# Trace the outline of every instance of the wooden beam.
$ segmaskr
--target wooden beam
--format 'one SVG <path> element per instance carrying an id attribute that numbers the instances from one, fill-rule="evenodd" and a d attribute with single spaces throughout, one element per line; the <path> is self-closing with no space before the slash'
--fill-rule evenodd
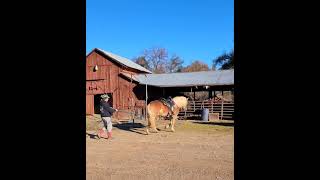
<path id="1" fill-rule="evenodd" d="M 195 99 L 195 90 L 194 92 L 194 101 Z"/>
<path id="2" fill-rule="evenodd" d="M 131 72 L 131 76 L 130 89 L 131 93 L 130 91 L 130 99 L 131 103 L 130 101 L 130 107 L 129 107 L 131 112 L 135 113 L 135 102 L 133 97 L 134 97 L 133 87 L 132 80 L 133 82 L 132 78 L 133 74 Z M 133 116 L 133 124 L 134 122 L 134 114 Z"/>

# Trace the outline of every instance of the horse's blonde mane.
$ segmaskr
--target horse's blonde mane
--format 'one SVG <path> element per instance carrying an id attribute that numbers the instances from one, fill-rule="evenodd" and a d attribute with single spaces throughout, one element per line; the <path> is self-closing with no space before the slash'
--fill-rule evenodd
<path id="1" fill-rule="evenodd" d="M 177 96 L 173 98 L 173 100 L 177 106 L 181 109 L 186 109 L 188 104 L 188 98 L 187 98 L 183 96 Z"/>

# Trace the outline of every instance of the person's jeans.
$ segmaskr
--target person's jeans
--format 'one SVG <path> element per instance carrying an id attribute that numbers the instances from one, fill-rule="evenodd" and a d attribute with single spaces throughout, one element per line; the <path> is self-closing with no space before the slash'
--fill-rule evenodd
<path id="1" fill-rule="evenodd" d="M 105 131 L 107 128 L 107 132 L 111 132 L 112 130 L 112 124 L 111 117 L 102 117 L 102 120 L 104 125 L 103 130 Z"/>

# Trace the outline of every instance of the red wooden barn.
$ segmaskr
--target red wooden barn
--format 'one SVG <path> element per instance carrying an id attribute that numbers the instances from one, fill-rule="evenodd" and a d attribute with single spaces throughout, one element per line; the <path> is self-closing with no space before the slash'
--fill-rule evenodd
<path id="1" fill-rule="evenodd" d="M 128 117 L 128 113 L 125 112 L 125 110 L 131 111 L 135 109 L 132 108 L 139 108 L 139 106 L 142 111 L 145 101 L 143 100 L 139 100 L 133 92 L 133 89 L 137 84 L 131 77 L 136 74 L 147 74 L 151 73 L 150 71 L 128 59 L 97 48 L 96 48 L 87 55 L 86 60 L 86 113 L 91 115 L 99 112 L 100 95 L 107 92 L 110 97 L 110 100 L 113 107 L 123 111 L 114 114 L 119 118 L 124 118 Z"/>
<path id="2" fill-rule="evenodd" d="M 86 58 L 86 114 L 92 115 L 99 112 L 100 94 L 109 93 L 111 103 L 113 107 L 121 110 L 113 115 L 119 119 L 131 119 L 133 114 L 140 116 L 145 115 L 145 103 L 157 99 L 161 97 L 183 95 L 184 92 L 193 92 L 194 98 L 190 97 L 190 104 L 195 104 L 195 93 L 201 91 L 207 91 L 209 99 L 217 91 L 229 91 L 233 91 L 234 85 L 234 70 L 209 71 L 180 73 L 158 74 L 153 74 L 150 71 L 128 59 L 100 49 L 96 48 L 89 53 Z M 195 106 L 191 109 L 195 112 Z M 146 94 L 146 87 L 148 92 Z"/>

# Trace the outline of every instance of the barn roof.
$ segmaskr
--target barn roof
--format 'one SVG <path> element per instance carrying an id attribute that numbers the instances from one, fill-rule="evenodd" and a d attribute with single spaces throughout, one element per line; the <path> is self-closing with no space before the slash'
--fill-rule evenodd
<path id="1" fill-rule="evenodd" d="M 96 48 L 92 51 L 96 50 L 100 52 L 106 56 L 107 56 L 112 59 L 123 65 L 134 69 L 139 70 L 143 72 L 152 73 L 152 72 L 143 67 L 136 63 L 128 59 L 112 53 L 98 48 Z"/>
<path id="2" fill-rule="evenodd" d="M 209 85 L 207 86 L 228 85 L 233 85 L 234 83 L 234 71 L 233 69 L 231 70 L 206 71 L 196 72 L 177 73 L 163 74 L 148 74 L 144 75 L 144 74 L 135 75 L 135 79 L 141 84 L 146 84 L 154 86 L 163 87 L 177 87 L 200 86 L 204 86 Z"/>

